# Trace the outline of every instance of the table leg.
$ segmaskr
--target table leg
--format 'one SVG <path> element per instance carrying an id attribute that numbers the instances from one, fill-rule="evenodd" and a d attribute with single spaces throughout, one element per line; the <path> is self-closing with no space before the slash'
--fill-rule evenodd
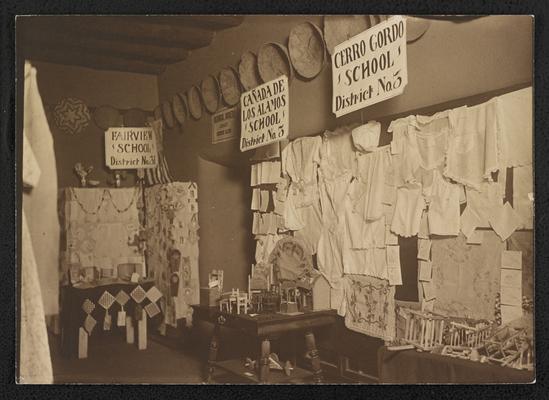
<path id="1" fill-rule="evenodd" d="M 313 373 L 314 380 L 316 383 L 320 383 L 323 381 L 323 377 L 321 367 L 319 353 L 316 347 L 315 338 L 313 332 L 308 332 L 305 334 L 306 348 L 309 353 L 311 357 L 311 362 Z"/>
<path id="2" fill-rule="evenodd" d="M 270 346 L 270 342 L 268 338 L 263 338 L 261 345 L 261 350 L 259 362 L 259 378 L 261 383 L 267 383 L 269 380 L 269 364 Z"/>
<path id="3" fill-rule="evenodd" d="M 213 362 L 217 360 L 217 354 L 219 346 L 219 338 L 220 328 L 219 323 L 215 322 L 214 328 L 212 336 L 210 342 L 208 357 L 207 367 L 206 378 L 207 383 L 211 383 L 214 370 Z"/>

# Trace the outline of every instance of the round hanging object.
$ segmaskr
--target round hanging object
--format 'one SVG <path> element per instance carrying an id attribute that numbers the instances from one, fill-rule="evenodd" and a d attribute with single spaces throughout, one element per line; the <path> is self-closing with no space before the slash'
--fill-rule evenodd
<path id="1" fill-rule="evenodd" d="M 272 265 L 274 274 L 277 281 L 282 280 L 295 280 L 311 273 L 313 269 L 312 258 L 311 254 L 306 250 L 307 246 L 299 239 L 292 237 L 286 237 L 278 241 L 269 256 L 269 261 Z"/>
<path id="2" fill-rule="evenodd" d="M 93 119 L 95 123 L 98 127 L 104 131 L 112 127 L 118 127 L 122 126 L 123 122 L 122 116 L 118 109 L 110 106 L 99 106 L 93 113 Z"/>
<path id="3" fill-rule="evenodd" d="M 219 106 L 220 100 L 220 91 L 219 84 L 216 78 L 210 75 L 205 78 L 201 83 L 201 91 L 202 97 L 206 110 L 210 113 L 216 112 Z"/>
<path id="4" fill-rule="evenodd" d="M 154 110 L 153 112 L 154 120 L 157 120 L 162 119 L 162 112 L 161 107 L 159 104 Z"/>
<path id="5" fill-rule="evenodd" d="M 61 99 L 54 108 L 53 115 L 57 126 L 64 132 L 72 135 L 80 133 L 85 127 L 87 127 L 91 119 L 90 112 L 86 104 L 80 99 L 70 97 Z"/>
<path id="6" fill-rule="evenodd" d="M 179 93 L 174 95 L 172 99 L 172 103 L 173 113 L 175 118 L 180 125 L 183 125 L 187 118 L 188 112 L 188 108 L 186 96 L 184 93 Z"/>
<path id="7" fill-rule="evenodd" d="M 314 24 L 309 22 L 304 22 L 293 27 L 290 33 L 288 46 L 290 58 L 293 66 L 299 75 L 307 79 L 311 79 L 315 77 L 319 74 L 323 67 L 325 59 L 325 45 L 322 33 L 318 27 Z"/>
<path id="8" fill-rule="evenodd" d="M 171 105 L 170 105 L 169 101 L 164 101 L 162 104 L 162 113 L 166 127 L 170 129 L 174 127 L 174 117 L 172 111 Z"/>
<path id="9" fill-rule="evenodd" d="M 238 69 L 240 80 L 245 91 L 246 90 L 250 90 L 258 86 L 261 82 L 258 69 L 257 62 L 257 58 L 255 54 L 249 51 L 242 54 Z"/>
<path id="10" fill-rule="evenodd" d="M 219 83 L 223 99 L 228 106 L 234 106 L 239 102 L 240 98 L 241 91 L 240 84 L 238 80 L 238 76 L 236 72 L 233 68 L 227 67 L 222 69 L 219 75 Z"/>
<path id="11" fill-rule="evenodd" d="M 266 43 L 260 47 L 257 58 L 259 74 L 264 83 L 277 78 L 283 75 L 287 76 L 289 81 L 293 76 L 293 71 L 286 46 L 276 43 Z"/>
<path id="12" fill-rule="evenodd" d="M 414 17 L 406 16 L 406 39 L 408 43 L 415 41 L 421 37 L 427 31 L 431 24 L 430 20 L 423 18 Z"/>
<path id="13" fill-rule="evenodd" d="M 195 86 L 192 86 L 189 90 L 187 94 L 189 110 L 192 117 L 196 119 L 200 119 L 202 115 L 202 106 L 199 89 Z"/>
<path id="14" fill-rule="evenodd" d="M 146 126 L 148 114 L 147 112 L 141 109 L 137 108 L 133 108 L 126 111 L 123 116 L 124 126 L 129 127 L 142 127 Z"/>
<path id="15" fill-rule="evenodd" d="M 333 15 L 333 16 L 324 16 L 324 37 L 328 51 L 332 55 L 336 46 L 343 42 L 375 25 L 369 15 Z"/>

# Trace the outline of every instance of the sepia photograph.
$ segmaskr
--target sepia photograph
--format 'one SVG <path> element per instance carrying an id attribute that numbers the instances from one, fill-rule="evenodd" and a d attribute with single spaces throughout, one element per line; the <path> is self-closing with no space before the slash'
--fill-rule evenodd
<path id="1" fill-rule="evenodd" d="M 17 384 L 306 384 L 378 385 L 385 384 L 531 384 L 536 382 L 534 223 L 534 15 L 361 15 L 161 14 L 155 15 L 18 15 L 15 19 L 15 136 L 18 147 L 18 238 L 15 379 Z"/>

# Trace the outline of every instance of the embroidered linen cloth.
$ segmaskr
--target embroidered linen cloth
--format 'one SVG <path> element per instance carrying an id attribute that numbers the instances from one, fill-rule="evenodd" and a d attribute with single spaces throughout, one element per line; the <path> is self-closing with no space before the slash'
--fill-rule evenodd
<path id="1" fill-rule="evenodd" d="M 156 185 L 145 189 L 146 222 L 147 232 L 147 246 L 146 259 L 150 277 L 155 279 L 155 284 L 165 296 L 159 301 L 167 325 L 176 326 L 177 319 L 186 318 L 188 324 L 192 318 L 192 309 L 190 305 L 199 303 L 198 246 L 198 220 L 197 185 L 193 182 L 172 182 L 172 183 Z M 176 271 L 170 270 L 170 253 L 174 250 L 179 251 L 179 263 L 173 267 Z M 170 283 L 174 273 L 179 279 L 175 297 L 170 288 Z"/>
<path id="2" fill-rule="evenodd" d="M 505 245 L 495 233 L 488 230 L 484 232 L 482 243 L 477 245 L 467 245 L 465 236 L 461 235 L 454 238 L 434 238 L 431 245 L 432 277 L 436 299 L 434 306 L 434 312 L 449 316 L 485 319 L 494 319 L 496 294 L 500 288 L 500 267 L 502 250 L 505 250 Z"/>
<path id="3" fill-rule="evenodd" d="M 345 285 L 345 298 L 346 302 L 345 325 L 348 329 L 371 336 L 387 340 L 394 340 L 396 333 L 396 320 L 394 296 L 395 290 L 394 286 L 390 286 L 388 281 L 372 277 L 360 275 L 345 275 L 344 279 Z"/>

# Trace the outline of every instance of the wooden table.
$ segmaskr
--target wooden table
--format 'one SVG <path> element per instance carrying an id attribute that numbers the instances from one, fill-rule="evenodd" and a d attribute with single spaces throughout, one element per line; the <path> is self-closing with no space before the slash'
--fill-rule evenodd
<path id="1" fill-rule="evenodd" d="M 336 310 L 330 310 L 306 312 L 298 315 L 289 315 L 276 313 L 251 316 L 247 314 L 231 314 L 219 311 L 217 307 L 193 306 L 194 310 L 193 319 L 210 322 L 214 324 L 213 334 L 211 338 L 207 363 L 206 379 L 210 383 L 216 367 L 240 376 L 253 382 L 270 383 L 296 382 L 310 376 L 311 372 L 294 366 L 291 376 L 287 377 L 283 374 L 270 375 L 269 367 L 270 341 L 288 333 L 297 332 L 303 332 L 305 336 L 306 347 L 311 359 L 313 381 L 322 382 L 323 378 L 319 355 L 316 345 L 313 329 L 335 324 L 337 315 Z M 221 326 L 238 330 L 246 336 L 259 339 L 261 343 L 258 363 L 259 367 L 259 376 L 246 369 L 240 360 L 217 361 L 217 356 L 220 330 Z"/>

